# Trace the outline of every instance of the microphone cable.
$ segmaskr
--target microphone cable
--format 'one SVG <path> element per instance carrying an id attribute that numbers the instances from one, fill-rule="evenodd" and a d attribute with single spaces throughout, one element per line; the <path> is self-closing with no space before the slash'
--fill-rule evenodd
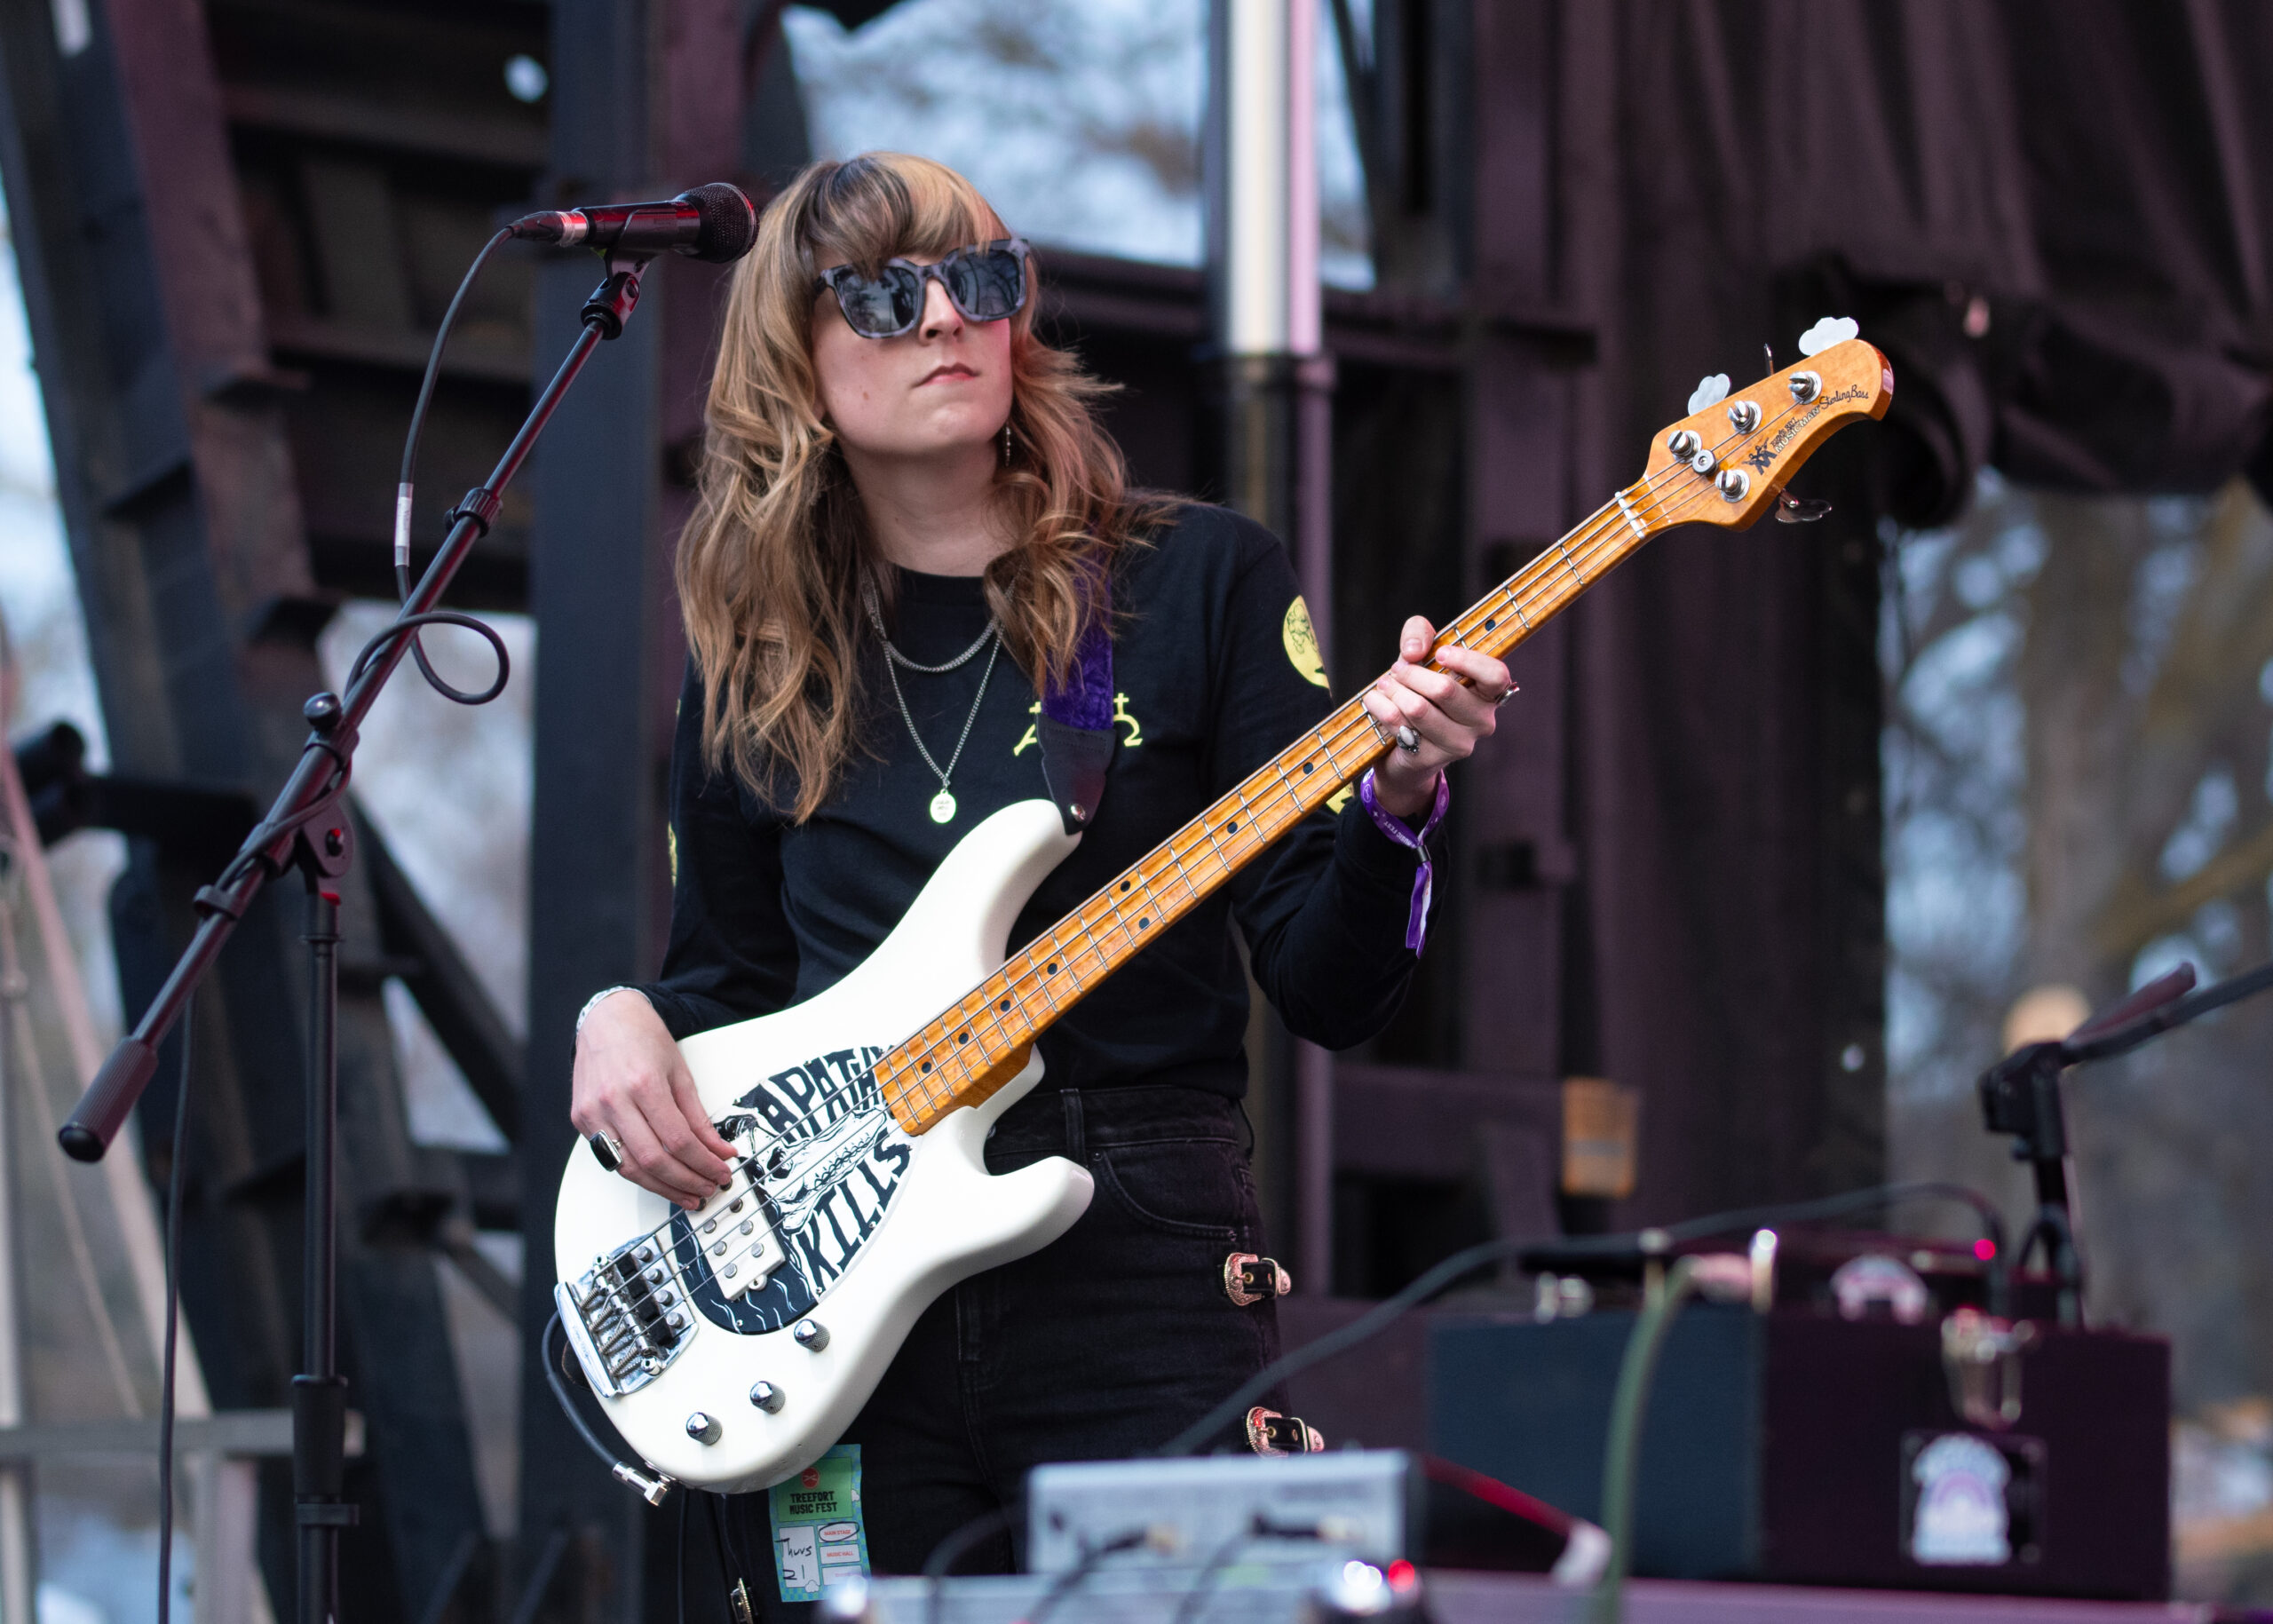
<path id="1" fill-rule="evenodd" d="M 388 638 L 409 630 L 411 653 L 423 677 L 433 690 L 454 702 L 470 706 L 487 703 L 503 693 L 511 669 L 503 644 L 494 630 L 473 617 L 453 611 L 437 610 L 399 621 L 368 644 L 355 663 L 359 670 Z M 425 419 L 438 381 L 447 343 L 466 298 L 495 250 L 516 235 L 511 226 L 499 229 L 476 255 L 455 292 L 439 325 L 410 419 L 400 470 L 392 531 L 393 570 L 400 599 L 407 601 L 411 595 L 410 537 L 416 462 Z M 476 630 L 490 643 L 499 663 L 496 678 L 489 687 L 476 693 L 458 689 L 439 675 L 429 661 L 415 627 L 448 623 Z"/>
<path id="2" fill-rule="evenodd" d="M 1559 1247 L 1532 1240 L 1503 1239 L 1483 1242 L 1452 1255 L 1347 1326 L 1285 1354 L 1259 1371 L 1214 1407 L 1156 1450 L 1156 1456 L 1192 1454 L 1279 1382 L 1371 1339 L 1471 1272 L 1532 1250 L 1621 1256 L 1643 1249 L 1645 1231 L 1621 1236 L 1570 1238 Z M 1826 1198 L 1735 1209 L 1657 1228 L 1665 1246 L 1767 1224 L 1810 1222 L 1883 1207 L 1903 1200 L 1932 1198 L 1960 1201 L 1976 1208 L 1992 1243 L 1992 1259 L 2000 1271 L 1996 1295 L 2003 1295 L 2004 1234 L 2001 1218 L 1990 1199 L 1969 1188 L 1941 1181 L 1873 1186 Z"/>

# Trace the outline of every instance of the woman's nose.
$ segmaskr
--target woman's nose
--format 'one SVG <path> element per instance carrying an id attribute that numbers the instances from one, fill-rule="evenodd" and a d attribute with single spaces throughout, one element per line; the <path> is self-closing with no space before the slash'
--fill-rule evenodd
<path id="1" fill-rule="evenodd" d="M 960 330 L 963 325 L 962 317 L 949 297 L 943 284 L 935 279 L 926 279 L 924 286 L 926 295 L 921 332 L 927 338 L 939 337 Z"/>

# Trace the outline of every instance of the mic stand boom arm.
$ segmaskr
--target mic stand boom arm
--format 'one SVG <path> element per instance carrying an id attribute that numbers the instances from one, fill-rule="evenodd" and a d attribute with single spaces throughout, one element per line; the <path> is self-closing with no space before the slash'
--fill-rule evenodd
<path id="1" fill-rule="evenodd" d="M 301 1624 L 321 1624 L 335 1615 L 338 1531 L 353 1524 L 356 1507 L 343 1499 L 346 1382 L 337 1371 L 336 1321 L 337 953 L 339 898 L 335 882 L 352 863 L 350 822 L 330 815 L 348 786 L 360 723 L 413 645 L 418 626 L 434 623 L 438 605 L 470 550 L 492 526 L 503 495 L 598 345 L 619 337 L 638 300 L 645 256 L 609 256 L 606 278 L 583 306 L 582 330 L 488 479 L 460 502 L 443 546 L 388 630 L 366 648 L 340 697 L 320 692 L 303 709 L 313 727 L 299 760 L 268 812 L 218 877 L 195 895 L 199 927 L 151 1004 L 103 1065 L 58 1135 L 62 1149 L 78 1161 L 100 1160 L 154 1073 L 159 1049 L 262 887 L 297 867 L 306 887 L 313 1001 L 308 1055 L 303 1358 L 308 1369 L 293 1379 L 294 1470 Z"/>
<path id="2" fill-rule="evenodd" d="M 1990 1132 L 2011 1135 L 2014 1158 L 2031 1163 L 2038 1198 L 2038 1213 L 2012 1261 L 2013 1269 L 2020 1268 L 2040 1237 L 2057 1285 L 2059 1314 L 2063 1325 L 2080 1325 L 2083 1271 L 2073 1228 L 2066 1163 L 2069 1147 L 2060 1079 L 2067 1067 L 2118 1056 L 2219 1007 L 2273 988 L 2273 963 L 2191 994 L 2196 974 L 2188 963 L 2148 984 L 2064 1039 L 2025 1044 L 1984 1073 L 1978 1084 L 1985 1126 Z"/>

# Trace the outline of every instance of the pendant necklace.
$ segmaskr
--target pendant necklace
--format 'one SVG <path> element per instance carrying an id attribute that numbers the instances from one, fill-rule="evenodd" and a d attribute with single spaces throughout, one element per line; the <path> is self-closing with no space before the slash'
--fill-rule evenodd
<path id="1" fill-rule="evenodd" d="M 863 605 L 887 656 L 887 674 L 906 726 L 924 764 L 939 780 L 939 791 L 928 804 L 932 821 L 944 825 L 954 819 L 958 805 L 951 789 L 951 778 L 977 718 L 1001 647 L 998 627 L 992 620 L 973 644 L 950 661 L 934 666 L 919 663 L 901 654 L 888 638 L 872 582 L 862 582 Z M 983 648 L 990 648 L 974 701 L 946 765 L 943 770 L 931 754 L 915 724 L 898 678 L 898 667 L 927 675 L 946 674 L 968 663 Z"/>

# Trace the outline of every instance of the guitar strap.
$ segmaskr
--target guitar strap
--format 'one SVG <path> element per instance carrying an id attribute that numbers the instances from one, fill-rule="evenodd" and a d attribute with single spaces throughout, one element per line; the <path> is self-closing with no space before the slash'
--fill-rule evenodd
<path id="1" fill-rule="evenodd" d="M 1079 835 L 1094 818 L 1105 789 L 1107 770 L 1119 741 L 1113 719 L 1115 698 L 1109 607 L 1093 617 L 1073 664 L 1062 681 L 1043 696 L 1035 728 L 1045 780 L 1068 835 Z"/>

